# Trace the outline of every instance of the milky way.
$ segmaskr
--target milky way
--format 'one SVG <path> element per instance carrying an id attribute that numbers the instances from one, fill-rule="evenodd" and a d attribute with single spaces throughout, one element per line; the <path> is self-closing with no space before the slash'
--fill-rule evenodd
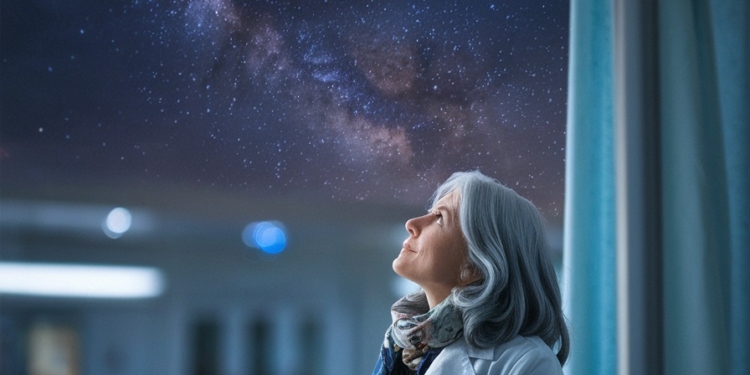
<path id="1" fill-rule="evenodd" d="M 116 5 L 93 1 L 58 2 L 9 0 L 2 3 L 2 164 L 14 173 L 13 186 L 58 180 L 63 182 L 89 175 L 243 188 L 253 192 L 290 192 L 303 190 L 338 200 L 425 202 L 436 185 L 454 171 L 478 168 L 534 200 L 549 217 L 561 215 L 563 197 L 568 5 L 566 1 L 243 1 L 237 0 L 137 1 Z"/>

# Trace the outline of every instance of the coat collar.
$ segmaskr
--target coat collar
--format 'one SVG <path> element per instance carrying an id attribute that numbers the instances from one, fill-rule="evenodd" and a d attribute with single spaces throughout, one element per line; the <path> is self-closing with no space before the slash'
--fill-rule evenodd
<path id="1" fill-rule="evenodd" d="M 485 360 L 492 361 L 494 358 L 494 354 L 496 347 L 484 348 L 476 348 L 469 345 L 464 341 L 466 340 L 461 340 L 468 356 L 468 357 L 472 358 Z"/>
<path id="2" fill-rule="evenodd" d="M 444 375 L 467 374 L 476 374 L 472 363 L 472 359 L 479 359 L 491 361 L 494 359 L 494 348 L 472 348 L 463 337 L 455 342 L 445 347 L 437 357 L 426 373 L 426 375 Z"/>

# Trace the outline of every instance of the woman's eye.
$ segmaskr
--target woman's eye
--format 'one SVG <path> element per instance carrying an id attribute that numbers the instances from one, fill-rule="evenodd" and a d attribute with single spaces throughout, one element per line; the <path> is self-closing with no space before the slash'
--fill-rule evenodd
<path id="1" fill-rule="evenodd" d="M 435 213 L 436 218 L 436 222 L 440 225 L 444 224 L 443 223 L 443 216 L 439 213 Z"/>

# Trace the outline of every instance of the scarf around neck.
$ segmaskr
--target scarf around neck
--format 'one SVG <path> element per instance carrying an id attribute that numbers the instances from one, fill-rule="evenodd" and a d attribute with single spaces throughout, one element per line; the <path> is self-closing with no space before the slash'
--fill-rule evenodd
<path id="1" fill-rule="evenodd" d="M 393 323 L 389 329 L 394 345 L 394 352 L 403 349 L 402 362 L 413 371 L 417 369 L 429 349 L 440 349 L 456 341 L 461 335 L 463 331 L 463 324 L 459 312 L 451 302 L 450 296 L 430 310 L 423 292 L 405 296 L 396 302 L 391 309 Z"/>

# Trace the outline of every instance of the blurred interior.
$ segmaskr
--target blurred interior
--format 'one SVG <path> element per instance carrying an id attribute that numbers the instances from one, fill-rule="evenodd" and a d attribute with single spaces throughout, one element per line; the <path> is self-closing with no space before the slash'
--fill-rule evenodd
<path id="1" fill-rule="evenodd" d="M 154 297 L 128 298 L 57 297 L 4 294 L 1 300 L 3 369 L 15 374 L 13 366 L 64 368 L 69 372 L 28 372 L 33 373 L 145 374 L 326 374 L 325 369 L 338 368 L 343 373 L 365 373 L 370 370 L 390 317 L 387 312 L 391 302 L 414 287 L 391 272 L 390 265 L 405 237 L 404 220 L 424 211 L 424 206 L 416 207 L 323 202 L 286 195 L 277 197 L 257 196 L 223 190 L 107 189 L 92 186 L 67 189 L 57 187 L 52 194 L 35 191 L 4 191 L 0 205 L 2 262 L 145 266 L 157 268 L 163 275 L 164 291 Z M 268 254 L 243 242 L 243 231 L 248 224 L 268 220 L 280 221 L 286 230 L 287 244 L 279 254 Z M 132 226 L 115 239 L 105 231 L 107 217 L 116 206 L 126 208 L 132 215 Z M 561 243 L 559 229 L 550 231 L 558 263 Z"/>

